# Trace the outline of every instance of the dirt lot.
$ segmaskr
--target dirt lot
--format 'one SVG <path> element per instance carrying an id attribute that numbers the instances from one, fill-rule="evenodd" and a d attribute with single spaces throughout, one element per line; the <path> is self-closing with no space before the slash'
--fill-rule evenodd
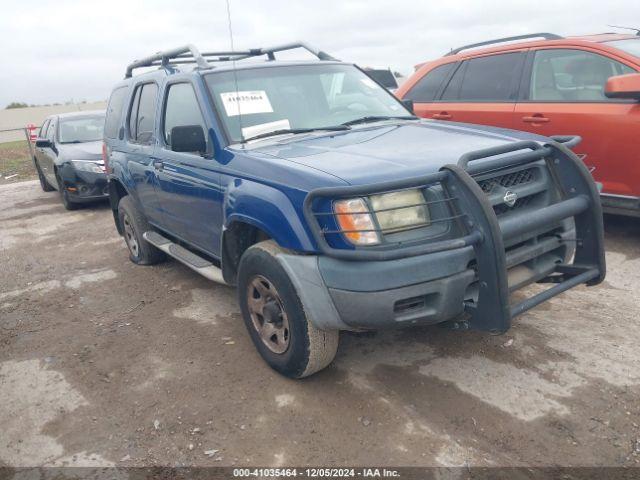
<path id="1" fill-rule="evenodd" d="M 270 371 L 256 354 L 239 316 L 234 290 L 211 283 L 172 261 L 151 268 L 131 265 L 122 240 L 117 236 L 108 206 L 89 207 L 72 213 L 63 210 L 56 193 L 42 193 L 36 181 L 0 186 L 0 432 L 0 465 L 375 465 L 637 465 L 640 461 L 640 317 L 640 223 L 620 218 L 607 218 L 608 277 L 600 287 L 575 289 L 520 317 L 510 332 L 500 337 L 430 328 L 365 335 L 342 334 L 338 357 L 328 369 L 304 381 L 289 381 Z"/>

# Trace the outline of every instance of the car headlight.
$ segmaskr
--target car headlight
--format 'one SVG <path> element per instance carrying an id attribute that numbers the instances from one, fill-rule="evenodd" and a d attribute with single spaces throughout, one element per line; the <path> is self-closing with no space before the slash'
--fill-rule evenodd
<path id="1" fill-rule="evenodd" d="M 415 228 L 419 228 L 430 224 L 430 216 L 428 208 L 425 204 L 425 197 L 419 189 L 414 189 L 369 196 L 372 209 L 370 211 L 364 198 L 358 198 L 336 201 L 333 206 L 339 226 L 344 236 L 354 245 L 374 245 L 379 244 L 381 240 L 380 233 L 392 233 Z M 378 228 L 372 214 L 372 210 L 376 216 Z"/>
<path id="2" fill-rule="evenodd" d="M 423 193 L 417 189 L 413 190 L 405 190 L 377 195 L 370 196 L 370 201 L 381 229 L 386 233 L 391 233 L 411 228 L 416 228 L 430 225 L 430 216 Z"/>
<path id="3" fill-rule="evenodd" d="M 79 171 L 82 171 L 94 173 L 106 173 L 103 161 L 76 160 L 72 160 L 71 162 L 75 169 Z"/>
<path id="4" fill-rule="evenodd" d="M 374 245 L 380 243 L 380 238 L 368 208 L 366 202 L 363 198 L 353 198 L 355 199 L 341 200 L 334 202 L 334 211 L 343 234 L 349 241 L 355 245 Z"/>

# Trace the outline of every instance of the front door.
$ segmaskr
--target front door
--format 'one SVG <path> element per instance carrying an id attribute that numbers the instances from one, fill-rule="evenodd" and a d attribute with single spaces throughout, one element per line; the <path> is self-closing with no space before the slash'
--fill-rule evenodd
<path id="1" fill-rule="evenodd" d="M 45 165 L 46 161 L 45 156 L 45 148 L 36 145 L 34 147 L 34 156 L 38 167 L 42 173 L 46 177 Z M 37 140 L 46 140 L 47 136 L 48 127 L 50 123 L 50 119 L 46 119 L 39 131 L 38 135 Z"/>
<path id="2" fill-rule="evenodd" d="M 41 165 L 43 169 L 43 173 L 51 185 L 57 185 L 57 181 L 55 169 L 55 161 L 58 154 L 58 150 L 56 145 L 58 122 L 56 117 L 53 117 L 50 122 L 47 130 L 46 139 L 49 140 L 51 146 L 42 149 Z"/>
<path id="3" fill-rule="evenodd" d="M 619 61 L 594 52 L 576 49 L 540 49 L 532 53 L 530 78 L 524 100 L 516 105 L 516 128 L 547 136 L 554 135 L 581 135 L 582 141 L 574 150 L 592 172 L 595 180 L 603 184 L 603 193 L 630 196 L 640 196 L 640 158 L 631 146 L 636 144 L 637 127 L 640 120 L 640 105 L 634 101 L 608 99 L 603 93 L 608 77 L 636 72 L 633 68 Z"/>
<path id="4" fill-rule="evenodd" d="M 158 187 L 158 195 L 168 231 L 179 238 L 216 256 L 219 254 L 222 222 L 222 209 L 223 193 L 221 187 L 221 177 L 217 163 L 211 156 L 212 146 L 208 134 L 208 130 L 199 106 L 199 101 L 192 83 L 188 82 L 175 82 L 167 85 L 162 119 L 160 129 L 162 138 L 156 156 Z M 201 126 L 207 140 L 206 152 L 176 152 L 171 149 L 173 128 L 183 126 Z"/>

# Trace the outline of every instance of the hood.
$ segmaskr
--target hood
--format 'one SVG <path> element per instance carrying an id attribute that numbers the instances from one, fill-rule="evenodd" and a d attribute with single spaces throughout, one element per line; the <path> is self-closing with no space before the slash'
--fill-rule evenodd
<path id="1" fill-rule="evenodd" d="M 69 144 L 58 144 L 57 146 L 59 150 L 59 156 L 65 160 L 102 160 L 102 141 L 96 141 L 94 142 L 89 142 Z"/>
<path id="2" fill-rule="evenodd" d="M 545 137 L 518 131 L 467 124 L 422 120 L 424 121 L 388 123 L 355 127 L 350 131 L 315 134 L 303 137 L 292 137 L 265 145 L 256 144 L 251 150 L 309 167 L 340 178 L 349 184 L 356 185 L 399 179 L 428 174 L 437 171 L 445 164 L 455 164 L 462 155 L 468 152 L 523 140 L 548 141 Z"/>

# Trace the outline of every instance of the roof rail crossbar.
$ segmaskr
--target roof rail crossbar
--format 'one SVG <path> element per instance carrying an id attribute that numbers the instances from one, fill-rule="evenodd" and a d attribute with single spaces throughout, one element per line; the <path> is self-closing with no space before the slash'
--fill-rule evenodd
<path id="1" fill-rule="evenodd" d="M 196 63 L 198 68 L 207 69 L 213 67 L 208 62 L 213 62 L 236 61 L 254 57 L 266 55 L 269 61 L 275 60 L 275 53 L 300 48 L 305 49 L 320 60 L 332 61 L 337 59 L 326 53 L 316 49 L 303 42 L 295 42 L 267 48 L 259 48 L 237 51 L 203 52 L 199 52 L 195 46 L 189 45 L 155 54 L 133 62 L 127 67 L 125 78 L 130 78 L 134 69 L 138 68 L 154 66 L 166 66 L 182 64 Z"/>
<path id="2" fill-rule="evenodd" d="M 256 56 L 268 55 L 267 56 L 269 60 L 275 60 L 275 53 L 300 48 L 307 50 L 310 53 L 315 56 L 320 60 L 337 60 L 337 59 L 328 54 L 313 47 L 303 42 L 296 42 L 265 48 L 252 49 L 247 52 L 239 52 L 235 57 L 231 57 L 230 60 L 240 60 Z"/>
<path id="3" fill-rule="evenodd" d="M 447 56 L 454 55 L 468 49 L 484 46 L 500 43 L 527 39 L 538 38 L 542 38 L 548 40 L 553 40 L 562 39 L 563 37 L 555 34 L 542 32 L 543 33 L 538 33 L 507 37 L 471 44 L 454 49 L 445 55 Z"/>
<path id="4" fill-rule="evenodd" d="M 127 66 L 125 78 L 130 78 L 134 69 L 143 67 L 152 66 L 160 62 L 160 65 L 168 65 L 170 60 L 176 58 L 181 55 L 187 54 L 186 56 L 192 58 L 199 68 L 210 68 L 210 66 L 194 45 L 186 45 L 174 49 L 161 52 L 155 54 L 133 62 Z"/>

